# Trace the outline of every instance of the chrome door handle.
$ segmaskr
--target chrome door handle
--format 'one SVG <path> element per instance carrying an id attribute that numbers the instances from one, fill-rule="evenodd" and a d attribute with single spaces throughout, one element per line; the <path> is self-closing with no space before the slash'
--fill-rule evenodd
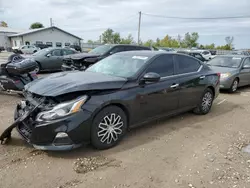
<path id="1" fill-rule="evenodd" d="M 179 84 L 175 84 L 170 86 L 171 88 L 175 88 L 179 86 Z"/>
<path id="2" fill-rule="evenodd" d="M 201 76 L 200 79 L 204 79 L 205 77 L 206 76 Z"/>

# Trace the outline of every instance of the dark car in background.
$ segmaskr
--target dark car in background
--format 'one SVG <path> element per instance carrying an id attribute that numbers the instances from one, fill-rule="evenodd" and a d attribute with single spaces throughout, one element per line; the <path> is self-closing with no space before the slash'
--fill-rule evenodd
<path id="1" fill-rule="evenodd" d="M 81 52 L 82 52 L 82 48 L 78 45 L 71 45 L 68 47 L 76 50 L 76 51 Z"/>
<path id="2" fill-rule="evenodd" d="M 202 53 L 191 51 L 177 51 L 177 53 L 180 53 L 188 55 L 196 58 L 203 62 L 207 62 L 207 60 L 200 54 Z"/>
<path id="3" fill-rule="evenodd" d="M 67 55 L 74 54 L 78 53 L 78 52 L 72 49 L 61 48 L 57 48 L 49 47 L 51 48 L 46 48 L 37 52 L 33 54 L 30 58 L 34 60 L 38 63 L 38 66 L 35 71 L 37 73 L 44 70 L 48 71 L 52 71 L 61 70 L 61 67 L 63 63 L 63 57 Z"/>
<path id="4" fill-rule="evenodd" d="M 0 52 L 5 50 L 6 49 L 2 46 L 0 46 Z"/>
<path id="5" fill-rule="evenodd" d="M 228 90 L 233 93 L 237 91 L 238 87 L 250 85 L 250 57 L 242 55 L 221 55 L 223 56 L 218 56 L 211 60 L 207 63 L 210 67 L 213 70 L 221 73 L 220 82 L 220 88 Z"/>
<path id="6" fill-rule="evenodd" d="M 28 118 L 17 125 L 17 130 L 26 141 L 38 149 L 45 150 L 69 150 L 81 146 L 82 144 L 91 142 L 94 147 L 98 149 L 107 149 L 112 147 L 119 143 L 125 135 L 128 129 L 152 120 L 192 110 L 197 114 L 205 115 L 210 111 L 214 99 L 219 95 L 220 75 L 213 71 L 199 60 L 187 55 L 173 53 L 146 51 L 133 51 L 129 52 L 123 52 L 112 55 L 98 62 L 90 67 L 85 71 L 76 71 L 56 73 L 33 82 L 27 85 L 24 92 L 25 98 L 17 107 L 15 115 L 15 120 L 24 114 L 29 114 Z"/>
<path id="7" fill-rule="evenodd" d="M 151 50 L 151 48 L 147 47 L 134 45 L 112 44 L 106 44 L 108 45 L 104 45 L 97 47 L 89 52 L 87 53 L 80 53 L 75 55 L 71 55 L 67 56 L 64 58 L 64 62 L 62 66 L 62 70 L 64 71 L 79 70 L 83 70 L 87 68 L 91 65 L 111 55 L 119 52 L 128 51 L 147 50 Z"/>
<path id="8" fill-rule="evenodd" d="M 39 44 L 34 44 L 37 48 L 44 49 L 49 47 L 49 45 L 45 44 L 41 44 L 43 43 Z"/>

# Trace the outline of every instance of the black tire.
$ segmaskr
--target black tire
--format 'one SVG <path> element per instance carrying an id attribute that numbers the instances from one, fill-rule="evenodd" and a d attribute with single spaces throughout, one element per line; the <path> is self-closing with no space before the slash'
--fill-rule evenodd
<path id="1" fill-rule="evenodd" d="M 214 98 L 214 94 L 212 90 L 209 88 L 207 88 L 204 92 L 197 107 L 193 110 L 194 113 L 200 115 L 204 115 L 208 113 L 209 113 L 210 110 L 212 106 Z"/>
<path id="2" fill-rule="evenodd" d="M 38 51 L 36 50 L 32 53 L 36 53 Z"/>
<path id="3" fill-rule="evenodd" d="M 127 126 L 128 122 L 127 121 L 127 117 L 124 111 L 120 108 L 116 106 L 108 106 L 100 111 L 95 117 L 92 124 L 91 131 L 91 144 L 97 149 L 98 149 L 102 150 L 111 148 L 118 144 L 122 139 L 126 133 L 127 131 Z M 112 124 L 112 120 L 114 125 L 115 124 L 116 124 L 116 131 L 113 124 L 113 127 L 109 127 L 108 124 Z M 109 132 L 109 131 L 113 131 L 114 132 Z"/>
<path id="4" fill-rule="evenodd" d="M 237 91 L 239 83 L 239 79 L 237 78 L 236 77 L 233 81 L 231 86 L 229 90 L 230 93 L 235 93 Z"/>

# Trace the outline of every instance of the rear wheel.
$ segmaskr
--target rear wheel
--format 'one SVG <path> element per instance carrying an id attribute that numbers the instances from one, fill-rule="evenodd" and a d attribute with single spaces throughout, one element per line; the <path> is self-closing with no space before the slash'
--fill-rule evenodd
<path id="1" fill-rule="evenodd" d="M 119 143 L 122 139 L 126 133 L 127 129 L 127 119 L 126 115 L 122 109 L 116 106 L 109 106 L 100 111 L 96 116 L 93 121 L 92 127 L 91 130 L 91 142 L 94 147 L 98 149 L 107 149 L 112 147 Z"/>
<path id="2" fill-rule="evenodd" d="M 207 88 L 204 92 L 198 106 L 193 110 L 195 114 L 204 115 L 208 113 L 209 113 L 210 109 L 211 109 L 214 98 L 214 96 L 213 91 L 209 88 Z"/>
<path id="3" fill-rule="evenodd" d="M 239 83 L 239 81 L 236 77 L 236 80 L 235 78 L 229 90 L 230 93 L 233 93 L 237 91 Z"/>

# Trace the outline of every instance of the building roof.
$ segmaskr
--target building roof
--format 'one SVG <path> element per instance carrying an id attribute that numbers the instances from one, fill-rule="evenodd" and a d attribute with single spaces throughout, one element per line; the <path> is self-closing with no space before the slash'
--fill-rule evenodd
<path id="1" fill-rule="evenodd" d="M 25 30 L 19 29 L 15 29 L 7 27 L 1 27 L 0 25 L 0 32 L 11 33 L 18 33 L 26 31 Z"/>
<path id="2" fill-rule="evenodd" d="M 35 29 L 31 29 L 27 31 L 11 35 L 8 36 L 10 37 L 14 37 L 27 35 L 32 33 L 36 33 L 37 32 L 46 30 L 51 29 L 57 29 L 61 31 L 62 32 L 67 33 L 67 34 L 79 39 L 81 40 L 83 39 L 79 37 L 70 33 L 59 28 L 54 26 L 50 27 L 44 28 Z"/>

